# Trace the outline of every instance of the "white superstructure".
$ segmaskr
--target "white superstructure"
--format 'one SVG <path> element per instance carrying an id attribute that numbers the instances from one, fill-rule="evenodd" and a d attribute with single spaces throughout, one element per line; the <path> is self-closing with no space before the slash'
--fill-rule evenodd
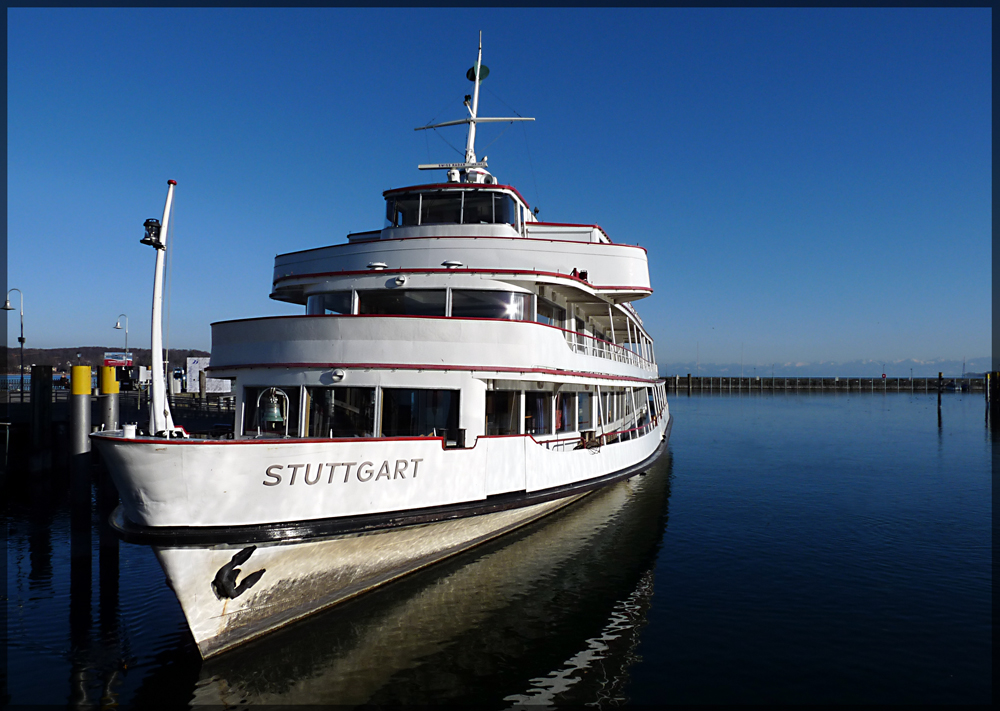
<path id="1" fill-rule="evenodd" d="M 479 84 L 486 75 L 480 56 L 468 75 L 475 85 L 467 119 L 437 125 L 469 124 L 465 163 L 419 166 L 447 171 L 446 181 L 385 191 L 385 227 L 349 236 L 345 243 L 276 256 L 271 297 L 302 306 L 302 314 L 213 323 L 210 376 L 231 381 L 237 409 L 232 440 L 177 436 L 165 401 L 156 400 L 149 433 L 127 440 L 121 432 L 94 435 L 122 497 L 114 523 L 127 539 L 153 543 L 204 657 L 530 522 L 598 488 L 645 470 L 665 449 L 670 423 L 664 389 L 657 376 L 652 342 L 631 302 L 651 294 L 645 250 L 614 242 L 596 225 L 539 222 L 516 188 L 498 183 L 475 154 L 475 124 L 493 119 L 478 116 Z"/>

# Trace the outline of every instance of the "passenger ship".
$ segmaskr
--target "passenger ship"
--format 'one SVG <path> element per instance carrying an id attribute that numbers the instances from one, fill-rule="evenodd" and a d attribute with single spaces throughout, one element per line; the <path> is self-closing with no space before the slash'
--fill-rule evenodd
<path id="1" fill-rule="evenodd" d="M 211 376 L 230 380 L 238 409 L 232 439 L 193 438 L 173 423 L 164 388 L 161 336 L 163 262 L 175 182 L 170 181 L 162 222 L 147 219 L 145 243 L 157 248 L 153 303 L 153 385 L 148 433 L 131 428 L 92 435 L 122 497 L 111 522 L 126 540 L 151 544 L 183 609 L 202 657 L 214 654 L 541 518 L 596 489 L 645 471 L 665 451 L 671 422 L 649 335 L 631 303 L 651 293 L 645 249 L 615 242 L 597 225 L 540 222 L 516 188 L 498 182 L 474 153 L 477 123 L 531 119 L 478 117 L 479 87 L 487 72 L 479 57 L 467 74 L 474 92 L 464 100 L 469 117 L 422 128 L 468 125 L 466 155 L 463 163 L 420 165 L 421 169 L 445 171 L 446 181 L 387 190 L 384 228 L 350 235 L 345 243 L 276 256 L 271 298 L 302 306 L 303 314 L 213 323 Z"/>

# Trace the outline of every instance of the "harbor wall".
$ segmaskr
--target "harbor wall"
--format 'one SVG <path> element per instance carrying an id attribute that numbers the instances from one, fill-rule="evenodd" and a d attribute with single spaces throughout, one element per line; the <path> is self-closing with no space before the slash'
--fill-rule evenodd
<path id="1" fill-rule="evenodd" d="M 796 393 L 801 392 L 912 392 L 916 393 L 931 392 L 984 392 L 986 379 L 982 377 L 919 377 L 915 378 L 895 377 L 886 378 L 874 377 L 792 377 L 768 376 L 746 377 L 675 375 L 666 376 L 665 382 L 668 392 L 734 392 L 747 391 Z"/>

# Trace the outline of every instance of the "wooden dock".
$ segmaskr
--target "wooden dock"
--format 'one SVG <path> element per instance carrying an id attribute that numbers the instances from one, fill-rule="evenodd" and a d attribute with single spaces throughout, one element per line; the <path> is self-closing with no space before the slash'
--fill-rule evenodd
<path id="1" fill-rule="evenodd" d="M 687 374 L 667 376 L 666 381 L 667 390 L 678 393 L 691 392 L 708 392 L 725 393 L 746 391 L 751 392 L 785 392 L 789 393 L 824 392 L 893 393 L 984 392 L 986 379 L 982 377 L 964 377 L 949 378 L 927 377 L 920 378 L 840 377 L 751 377 L 695 376 Z"/>

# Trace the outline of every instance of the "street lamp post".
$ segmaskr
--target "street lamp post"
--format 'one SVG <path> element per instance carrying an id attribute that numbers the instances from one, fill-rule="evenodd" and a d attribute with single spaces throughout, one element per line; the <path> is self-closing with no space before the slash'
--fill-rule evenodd
<path id="1" fill-rule="evenodd" d="M 118 319 L 114 327 L 115 329 L 120 330 L 122 329 L 121 322 L 121 318 L 124 317 L 125 319 L 125 324 L 124 328 L 125 332 L 125 359 L 127 365 L 128 357 L 128 349 L 127 345 L 128 333 L 128 318 L 126 314 L 122 313 L 123 314 L 119 314 Z"/>
<path id="2" fill-rule="evenodd" d="M 12 288 L 7 292 L 6 299 L 3 309 L 7 311 L 14 310 L 10 302 L 9 296 L 12 291 L 18 291 L 20 298 L 20 336 L 18 339 L 20 346 L 20 402 L 23 403 L 24 397 L 24 369 L 23 371 L 24 360 L 23 351 L 25 342 L 23 324 L 23 294 L 18 288 Z"/>

